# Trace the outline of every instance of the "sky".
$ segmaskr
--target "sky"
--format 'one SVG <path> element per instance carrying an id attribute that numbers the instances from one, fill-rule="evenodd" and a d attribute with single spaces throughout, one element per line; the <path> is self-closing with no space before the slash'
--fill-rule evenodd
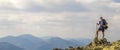
<path id="1" fill-rule="evenodd" d="M 91 39 L 95 37 L 96 28 L 96 24 L 99 20 L 99 16 L 100 18 L 101 16 L 107 20 L 109 27 L 106 31 L 105 33 L 105 37 L 111 41 L 120 40 L 120 20 L 120 0 L 0 0 L 0 37 L 11 36 L 16 36 L 26 34 L 31 34 L 38 37 L 51 36 L 55 36 L 65 38 L 89 38 Z M 101 34 L 100 35 L 101 37 Z"/>

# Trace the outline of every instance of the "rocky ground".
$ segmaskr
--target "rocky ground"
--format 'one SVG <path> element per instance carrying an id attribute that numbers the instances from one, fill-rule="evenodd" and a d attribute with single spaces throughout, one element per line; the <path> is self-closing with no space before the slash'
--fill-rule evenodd
<path id="1" fill-rule="evenodd" d="M 96 38 L 92 41 L 94 42 L 92 42 L 88 45 L 83 48 L 82 50 L 120 50 L 120 40 L 117 41 L 112 43 L 108 42 L 106 38 L 102 39 L 96 39 Z"/>
<path id="2" fill-rule="evenodd" d="M 106 38 L 102 39 L 100 39 L 94 38 L 94 39 L 91 43 L 86 46 L 82 47 L 78 46 L 79 47 L 73 47 L 71 46 L 67 48 L 63 49 L 56 48 L 52 50 L 120 50 L 120 40 L 117 41 L 112 43 L 108 42 Z"/>

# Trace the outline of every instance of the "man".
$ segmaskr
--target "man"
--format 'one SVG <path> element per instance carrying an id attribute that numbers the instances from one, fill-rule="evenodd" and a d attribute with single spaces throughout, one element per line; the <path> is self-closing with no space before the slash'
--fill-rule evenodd
<path id="1" fill-rule="evenodd" d="M 103 40 L 105 35 L 104 34 L 105 29 L 109 28 L 108 27 L 107 24 L 108 24 L 105 19 L 102 18 L 104 17 L 100 17 L 100 20 L 98 24 L 97 22 L 97 26 L 99 26 L 99 27 L 96 32 L 96 37 L 98 40 L 98 35 L 99 31 L 102 31 L 102 38 Z"/>

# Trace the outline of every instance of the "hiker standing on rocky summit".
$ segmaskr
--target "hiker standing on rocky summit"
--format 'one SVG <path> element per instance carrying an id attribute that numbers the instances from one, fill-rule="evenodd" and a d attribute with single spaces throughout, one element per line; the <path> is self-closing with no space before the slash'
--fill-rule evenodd
<path id="1" fill-rule="evenodd" d="M 105 33 L 104 35 L 104 31 L 109 27 L 107 26 L 108 24 L 105 19 L 102 18 L 104 17 L 100 17 L 100 20 L 98 24 L 97 22 L 97 26 L 99 26 L 99 27 L 96 32 L 96 37 L 98 40 L 98 35 L 99 31 L 102 31 L 102 39 L 104 39 Z"/>

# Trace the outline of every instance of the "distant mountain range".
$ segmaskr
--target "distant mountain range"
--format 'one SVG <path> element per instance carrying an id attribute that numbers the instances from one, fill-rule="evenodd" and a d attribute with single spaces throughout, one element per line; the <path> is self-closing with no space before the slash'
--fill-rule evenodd
<path id="1" fill-rule="evenodd" d="M 91 43 L 91 39 L 86 39 L 82 38 L 76 39 L 64 39 L 57 37 L 44 37 L 40 38 L 30 35 L 23 35 L 15 37 L 13 36 L 9 36 L 2 38 L 0 38 L 0 47 L 1 47 L 1 43 L 2 45 L 2 47 L 4 47 L 8 48 L 6 47 L 11 48 L 8 50 L 24 50 L 24 49 L 27 50 L 52 50 L 54 48 L 64 48 L 70 46 L 82 46 L 87 45 L 90 41 Z M 4 46 L 3 44 L 9 44 Z M 4 49 L 5 48 L 1 48 L 0 49 L 1 50 L 3 49 L 4 50 Z M 13 48 L 14 48 L 16 49 L 11 49 Z M 22 47 L 23 49 L 21 49 Z M 9 47 L 10 46 L 12 47 Z"/>
<path id="2" fill-rule="evenodd" d="M 0 50 L 25 50 L 21 48 L 9 43 L 5 42 L 1 42 L 0 45 Z"/>

